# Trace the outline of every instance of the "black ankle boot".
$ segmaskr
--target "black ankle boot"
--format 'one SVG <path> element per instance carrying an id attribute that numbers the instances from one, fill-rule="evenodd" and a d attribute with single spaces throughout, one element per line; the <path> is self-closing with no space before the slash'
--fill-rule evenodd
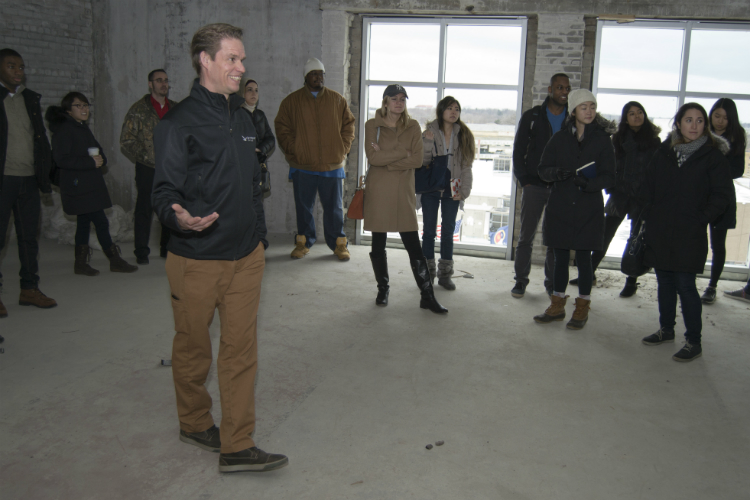
<path id="1" fill-rule="evenodd" d="M 620 293 L 620 297 L 624 297 L 625 298 L 633 296 L 637 292 L 637 287 L 639 283 L 636 282 L 637 278 L 628 276 L 625 285 L 623 289 Z"/>
<path id="2" fill-rule="evenodd" d="M 372 252 L 369 254 L 371 261 L 377 284 L 378 292 L 375 303 L 379 306 L 387 306 L 388 302 L 389 288 L 389 277 L 387 263 L 387 256 L 385 250 L 381 253 L 377 253 Z"/>
<path id="3" fill-rule="evenodd" d="M 444 308 L 435 298 L 428 266 L 426 259 L 423 257 L 420 259 L 410 261 L 411 266 L 415 280 L 421 292 L 420 308 L 429 309 L 436 313 L 447 313 L 448 309 Z"/>

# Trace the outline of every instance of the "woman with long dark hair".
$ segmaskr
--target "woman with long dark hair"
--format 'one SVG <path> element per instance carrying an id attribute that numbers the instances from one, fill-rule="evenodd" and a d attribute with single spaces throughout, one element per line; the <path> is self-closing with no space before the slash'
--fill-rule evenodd
<path id="1" fill-rule="evenodd" d="M 746 132 L 740 123 L 736 105 L 733 100 L 726 98 L 720 98 L 712 107 L 709 115 L 711 132 L 723 138 L 729 142 L 730 148 L 726 155 L 729 161 L 732 179 L 742 177 L 745 169 Z M 733 188 L 732 193 L 733 197 L 725 212 L 709 225 L 710 242 L 712 253 L 712 263 L 710 281 L 701 298 L 703 304 L 713 304 L 716 299 L 716 288 L 724 267 L 726 256 L 726 238 L 728 230 L 736 228 L 736 195 Z"/>
<path id="2" fill-rule="evenodd" d="M 428 267 L 419 242 L 414 170 L 422 165 L 423 147 L 420 126 L 416 120 L 410 118 L 406 108 L 407 92 L 401 85 L 393 84 L 385 88 L 381 108 L 376 111 L 374 118 L 365 123 L 365 150 L 369 164 L 366 183 L 366 194 L 364 204 L 364 229 L 372 232 L 372 249 L 370 256 L 378 290 L 376 305 L 387 306 L 390 286 L 385 246 L 388 232 L 399 232 L 409 258 L 414 277 L 421 294 L 420 307 L 438 313 L 449 312 L 435 298 Z"/>
<path id="3" fill-rule="evenodd" d="M 455 290 L 456 286 L 451 279 L 453 272 L 453 236 L 455 229 L 457 214 L 465 199 L 469 197 L 472 189 L 472 166 L 476 152 L 474 136 L 471 131 L 460 118 L 461 110 L 460 104 L 453 96 L 447 96 L 438 103 L 435 120 L 427 124 L 423 137 L 424 154 L 422 166 L 428 166 L 436 156 L 449 156 L 446 178 L 438 190 L 420 195 L 423 217 L 422 250 L 430 268 L 430 273 L 433 278 L 437 276 L 439 285 L 449 290 Z M 440 258 L 436 266 L 434 246 L 437 230 L 438 212 L 439 208 L 441 213 L 441 231 Z M 452 193 L 451 180 L 459 186 L 455 194 Z"/>
<path id="4" fill-rule="evenodd" d="M 113 243 L 109 231 L 109 222 L 103 210 L 112 206 L 101 168 L 108 162 L 101 147 L 86 123 L 89 118 L 90 105 L 86 96 L 78 92 L 70 92 L 61 100 L 61 106 L 50 106 L 45 115 L 52 133 L 52 151 L 54 160 L 60 171 L 60 190 L 63 209 L 66 214 L 77 216 L 77 228 L 75 236 L 75 274 L 95 276 L 100 272 L 88 265 L 93 251 L 89 248 L 90 224 L 94 224 L 98 240 L 104 252 L 110 261 L 110 271 L 130 273 L 138 270 L 137 266 L 131 265 L 121 258 L 119 247 Z"/>
<path id="5" fill-rule="evenodd" d="M 568 107 L 570 114 L 563 124 L 561 130 L 554 134 L 546 146 L 539 167 L 539 174 L 542 180 L 554 183 L 545 212 L 543 227 L 543 244 L 554 249 L 553 292 L 550 296 L 551 304 L 543 314 L 533 317 L 537 323 L 549 323 L 553 321 L 561 321 L 565 318 L 566 288 L 568 284 L 570 251 L 575 249 L 579 278 L 579 297 L 575 299 L 576 307 L 571 319 L 566 325 L 568 329 L 580 330 L 586 324 L 590 307 L 593 278 L 591 251 L 602 250 L 604 235 L 604 206 L 602 190 L 613 186 L 615 181 L 615 157 L 610 135 L 615 132 L 615 126 L 596 111 L 596 97 L 585 88 L 571 91 L 568 97 Z"/>
<path id="6" fill-rule="evenodd" d="M 620 225 L 626 217 L 631 220 L 631 237 L 636 227 L 642 204 L 637 192 L 645 175 L 647 167 L 655 151 L 661 143 L 659 136 L 661 129 L 650 121 L 645 109 L 639 102 L 631 101 L 623 107 L 620 121 L 617 131 L 612 137 L 616 160 L 616 184 L 611 188 L 606 190 L 610 196 L 605 207 L 605 223 L 603 249 L 592 252 L 592 267 L 594 273 L 606 254 L 609 246 Z M 637 292 L 637 277 L 628 276 L 624 288 L 620 293 L 620 297 L 630 297 Z M 578 284 L 577 280 L 571 280 L 571 284 Z"/>
<path id="7" fill-rule="evenodd" d="M 657 279 L 660 330 L 642 339 L 644 345 L 653 346 L 674 341 L 677 298 L 679 294 L 683 319 L 686 327 L 684 347 L 673 356 L 674 361 L 689 362 L 701 356 L 702 306 L 695 282 L 696 275 L 703 272 L 708 249 L 706 226 L 723 214 L 732 199 L 733 190 L 728 161 L 724 155 L 730 150 L 726 140 L 710 133 L 705 109 L 697 103 L 686 103 L 677 111 L 672 131 L 656 152 L 648 169 L 644 192 L 646 207 L 643 213 L 645 224 L 645 264 L 654 268 Z"/>
<path id="8" fill-rule="evenodd" d="M 266 163 L 268 158 L 273 152 L 276 141 L 270 126 L 263 111 L 258 108 L 259 98 L 259 86 L 255 80 L 249 79 L 245 82 L 243 96 L 246 102 L 241 106 L 251 115 L 257 134 L 257 146 L 255 150 L 257 155 L 258 161 L 262 168 L 267 168 Z M 267 191 L 266 197 L 271 194 Z"/>

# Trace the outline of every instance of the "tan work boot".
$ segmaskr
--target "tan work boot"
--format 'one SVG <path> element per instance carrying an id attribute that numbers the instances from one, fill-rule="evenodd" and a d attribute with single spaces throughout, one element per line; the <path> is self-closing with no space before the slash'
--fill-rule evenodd
<path id="1" fill-rule="evenodd" d="M 542 315 L 533 316 L 534 321 L 538 323 L 549 323 L 553 321 L 562 321 L 565 317 L 565 305 L 569 296 L 561 297 L 554 295 L 550 295 L 551 304 Z"/>
<path id="2" fill-rule="evenodd" d="M 291 258 L 296 259 L 300 259 L 309 253 L 309 248 L 306 247 L 306 237 L 302 235 L 296 235 L 296 245 L 294 249 L 291 253 Z"/>
<path id="3" fill-rule="evenodd" d="M 576 306 L 571 319 L 566 325 L 568 329 L 579 330 L 583 328 L 587 321 L 591 301 L 580 298 L 575 299 Z"/>
<path id="4" fill-rule="evenodd" d="M 32 305 L 41 308 L 51 308 L 57 306 L 57 302 L 53 299 L 48 297 L 37 288 L 32 289 L 22 289 L 19 298 L 19 305 L 27 306 Z"/>
<path id="5" fill-rule="evenodd" d="M 3 318 L 8 316 L 7 310 L 2 302 L 2 300 L 0 300 L 0 318 Z"/>
<path id="6" fill-rule="evenodd" d="M 347 237 L 339 237 L 336 241 L 336 247 L 333 253 L 342 261 L 346 261 L 350 260 L 350 254 L 347 247 Z"/>

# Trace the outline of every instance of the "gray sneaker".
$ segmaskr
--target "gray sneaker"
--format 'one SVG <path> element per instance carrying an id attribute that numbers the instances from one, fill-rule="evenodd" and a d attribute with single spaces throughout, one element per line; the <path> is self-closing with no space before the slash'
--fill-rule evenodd
<path id="1" fill-rule="evenodd" d="M 204 431 L 196 433 L 187 433 L 180 429 L 180 441 L 196 446 L 207 451 L 216 452 L 220 452 L 221 445 L 219 429 L 215 425 Z"/>
<path id="2" fill-rule="evenodd" d="M 726 297 L 746 302 L 750 302 L 750 293 L 746 292 L 744 288 L 729 292 L 725 291 L 724 294 Z"/>
<path id="3" fill-rule="evenodd" d="M 689 362 L 697 358 L 702 356 L 702 348 L 700 344 L 692 344 L 686 341 L 685 345 L 674 355 L 673 355 L 672 359 L 679 362 Z"/>
<path id="4" fill-rule="evenodd" d="M 654 346 L 659 345 L 663 343 L 669 343 L 674 342 L 675 338 L 675 334 L 673 330 L 671 331 L 661 328 L 656 332 L 643 338 L 642 343 L 648 346 Z"/>
<path id="5" fill-rule="evenodd" d="M 288 459 L 285 455 L 277 454 L 270 454 L 263 451 L 256 447 L 252 447 L 235 453 L 223 453 L 220 455 L 219 468 L 219 472 L 239 472 L 243 471 L 256 472 L 263 472 L 278 469 L 288 465 Z"/>

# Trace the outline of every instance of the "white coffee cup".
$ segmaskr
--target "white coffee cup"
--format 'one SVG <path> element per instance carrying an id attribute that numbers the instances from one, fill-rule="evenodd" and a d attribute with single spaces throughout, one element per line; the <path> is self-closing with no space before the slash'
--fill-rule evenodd
<path id="1" fill-rule="evenodd" d="M 92 148 L 88 148 L 88 152 L 89 156 L 98 156 L 99 154 L 99 148 L 95 147 L 90 147 Z"/>

